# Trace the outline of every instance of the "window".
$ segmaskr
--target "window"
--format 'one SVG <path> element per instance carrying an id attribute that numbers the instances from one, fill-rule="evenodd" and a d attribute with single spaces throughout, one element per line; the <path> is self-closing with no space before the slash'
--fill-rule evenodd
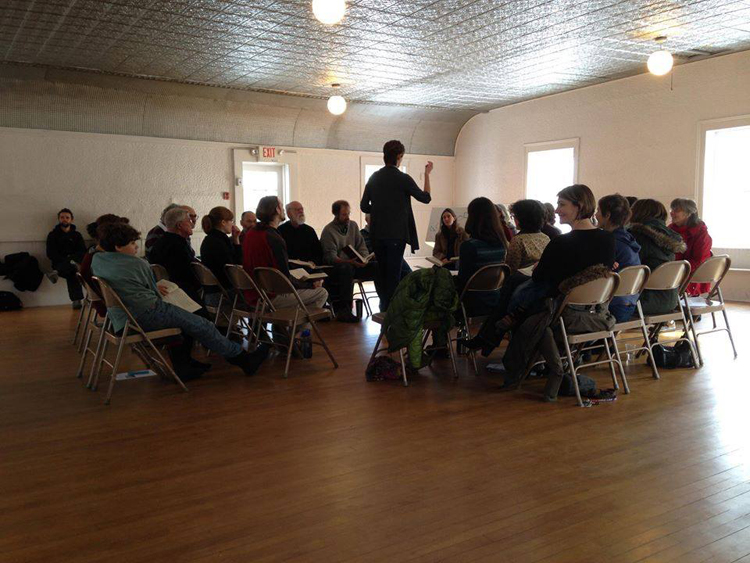
<path id="1" fill-rule="evenodd" d="M 708 226 L 714 248 L 729 249 L 750 249 L 750 239 L 745 222 L 750 202 L 750 119 L 746 119 L 747 124 L 742 126 L 705 129 L 702 189 L 702 217 Z M 740 123 L 744 120 L 734 120 L 734 123 Z"/>
<path id="2" fill-rule="evenodd" d="M 526 162 L 525 177 L 526 197 L 555 205 L 557 201 L 557 193 L 567 186 L 576 183 L 577 175 L 578 139 L 526 145 Z"/>
<path id="3" fill-rule="evenodd" d="M 258 164 L 250 162 L 242 162 L 242 200 L 240 213 L 247 210 L 255 211 L 258 203 L 261 198 L 269 195 L 277 195 L 282 202 L 285 202 L 284 193 L 284 183 L 285 177 L 283 165 L 262 164 Z"/>

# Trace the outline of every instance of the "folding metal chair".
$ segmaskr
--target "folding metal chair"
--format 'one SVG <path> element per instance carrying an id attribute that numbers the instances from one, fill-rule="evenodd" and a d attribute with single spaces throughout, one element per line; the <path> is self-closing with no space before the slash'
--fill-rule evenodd
<path id="1" fill-rule="evenodd" d="M 162 280 L 168 280 L 170 279 L 167 271 L 165 267 L 159 264 L 150 264 L 150 266 L 154 275 L 155 279 L 157 283 Z"/>
<path id="2" fill-rule="evenodd" d="M 95 276 L 93 280 L 97 283 L 102 293 L 108 311 L 104 326 L 101 333 L 100 345 L 92 372 L 93 380 L 90 387 L 96 391 L 102 364 L 105 363 L 112 368 L 109 386 L 105 400 L 105 404 L 110 404 L 111 397 L 117 374 L 125 346 L 130 346 L 133 350 L 145 363 L 148 367 L 164 377 L 172 377 L 184 391 L 188 390 L 174 370 L 170 363 L 166 360 L 155 344 L 154 340 L 177 336 L 181 335 L 181 329 L 171 328 L 148 332 L 141 328 L 132 314 L 114 290 L 103 280 Z M 126 323 L 121 333 L 115 334 L 110 317 L 111 308 L 117 308 L 123 311 L 127 318 Z M 109 344 L 116 346 L 116 355 L 113 363 L 106 360 L 106 351 Z"/>
<path id="3" fill-rule="evenodd" d="M 219 296 L 219 303 L 215 306 L 204 305 L 205 309 L 214 316 L 213 322 L 216 326 L 222 316 L 228 321 L 229 317 L 222 309 L 222 303 L 230 304 L 231 298 L 224 287 L 223 288 L 213 272 L 203 264 L 199 262 L 193 262 L 191 265 L 193 271 L 201 286 L 201 296 L 205 303 L 205 294 L 213 292 L 208 290 L 218 290 Z"/>
<path id="4" fill-rule="evenodd" d="M 597 279 L 574 288 L 565 298 L 561 305 L 557 314 L 557 320 L 560 324 L 567 361 L 568 370 L 572 378 L 579 407 L 583 405 L 577 378 L 577 374 L 582 368 L 608 363 L 615 388 L 619 387 L 615 370 L 615 364 L 619 369 L 625 393 L 629 393 L 629 388 L 613 331 L 606 330 L 580 334 L 568 334 L 565 324 L 563 313 L 568 306 L 581 306 L 586 307 L 605 306 L 609 303 L 616 292 L 620 281 L 617 274 L 608 277 Z M 601 361 L 585 362 L 576 367 L 571 346 L 582 349 L 589 343 L 597 340 L 604 340 L 604 348 L 609 359 Z M 610 341 L 615 353 L 614 359 L 609 346 Z"/>
<path id="5" fill-rule="evenodd" d="M 385 333 L 384 328 L 386 317 L 386 312 L 380 312 L 372 315 L 371 319 L 376 323 L 382 326 L 370 358 L 370 362 L 376 357 L 379 352 L 387 351 L 389 346 L 379 347 Z M 455 358 L 455 354 L 452 343 L 456 339 L 451 339 L 448 334 L 446 347 L 448 350 L 454 379 L 458 379 L 458 373 Z M 431 333 L 442 328 L 441 323 L 425 323 L 423 326 L 424 333 L 423 340 L 423 347 Z M 406 347 L 399 348 L 399 354 L 402 370 L 402 375 L 404 386 L 408 386 L 408 381 L 406 372 L 405 355 Z"/>
<path id="6" fill-rule="evenodd" d="M 244 334 L 236 326 L 235 321 L 239 321 L 240 325 L 247 331 L 247 338 L 251 347 L 257 345 L 264 330 L 259 315 L 259 304 L 264 300 L 264 295 L 250 276 L 241 265 L 226 264 L 225 269 L 227 276 L 235 291 L 235 295 L 232 301 L 230 314 L 228 320 L 227 337 L 234 333 L 244 338 Z M 245 297 L 245 291 L 253 291 L 259 296 L 258 303 L 254 305 L 250 304 Z M 272 343 L 271 339 L 266 336 L 265 342 Z"/>
<path id="7" fill-rule="evenodd" d="M 659 266 L 652 272 L 647 281 L 644 290 L 657 291 L 678 291 L 678 296 L 682 294 L 687 286 L 691 266 L 688 261 L 683 260 L 667 262 Z M 651 349 L 660 343 L 659 334 L 663 326 L 670 321 L 680 322 L 683 326 L 683 332 L 680 337 L 661 340 L 661 342 L 674 343 L 684 341 L 688 343 L 695 367 L 699 366 L 698 357 L 693 343 L 689 336 L 689 326 L 682 300 L 678 298 L 678 306 L 676 310 L 665 314 L 645 316 L 645 324 L 651 326 L 648 342 L 643 343 Z"/>
<path id="8" fill-rule="evenodd" d="M 103 301 L 94 288 L 89 285 L 79 272 L 79 281 L 86 294 L 86 298 L 90 304 L 89 311 L 84 321 L 82 336 L 78 352 L 82 354 L 77 373 L 77 378 L 82 378 L 88 354 L 96 358 L 96 349 L 91 348 L 91 343 L 94 332 L 102 330 L 105 320 L 98 321 L 98 314 L 93 304 Z"/>
<path id="9" fill-rule="evenodd" d="M 318 329 L 316 321 L 325 318 L 331 318 L 331 312 L 323 308 L 307 307 L 288 278 L 277 269 L 264 267 L 254 268 L 253 275 L 254 281 L 264 297 L 259 314 L 260 322 L 269 322 L 273 324 L 290 327 L 288 344 L 283 344 L 287 349 L 287 353 L 284 377 L 287 378 L 296 332 L 298 326 L 309 323 L 319 341 L 312 341 L 313 344 L 320 345 L 325 349 L 335 368 L 338 368 L 338 364 Z M 278 296 L 293 294 L 298 305 L 284 308 L 278 308 L 273 305 L 270 295 Z"/>
<path id="10" fill-rule="evenodd" d="M 643 345 L 632 349 L 634 351 L 644 351 L 648 354 L 654 379 L 660 378 L 651 348 L 648 344 L 649 336 L 640 301 L 638 300 L 635 307 L 635 315 L 630 320 L 615 324 L 613 331 L 616 341 L 620 343 L 635 340 L 634 338 L 623 338 L 618 336 L 625 331 L 636 329 L 640 329 L 643 339 Z M 613 297 L 628 297 L 641 294 L 646 286 L 651 272 L 649 267 L 645 265 L 637 265 L 624 268 L 618 272 L 620 283 Z"/>
<path id="11" fill-rule="evenodd" d="M 682 298 L 687 314 L 689 327 L 694 339 L 700 365 L 704 364 L 698 336 L 716 332 L 727 332 L 736 359 L 738 355 L 729 323 L 725 304 L 720 285 L 732 265 L 729 255 L 717 255 L 709 258 L 695 270 L 688 280 L 686 286 L 692 283 L 707 283 L 712 285 L 705 297 L 690 297 L 683 290 Z M 697 332 L 695 324 L 695 316 L 704 315 L 711 314 L 713 322 L 713 329 Z M 725 328 L 717 328 L 715 313 L 722 312 L 725 323 Z"/>
<path id="12" fill-rule="evenodd" d="M 84 285 L 84 280 L 80 272 L 76 272 L 76 278 L 81 286 L 84 290 L 84 297 L 81 309 L 80 310 L 74 335 L 73 345 L 78 344 L 78 352 L 80 353 L 82 349 L 85 330 L 85 326 L 90 315 L 90 312 L 92 308 L 89 294 Z M 79 343 L 78 338 L 80 334 L 81 340 Z"/>
<path id="13" fill-rule="evenodd" d="M 482 292 L 499 291 L 502 287 L 510 273 L 509 267 L 504 264 L 491 264 L 482 267 L 478 270 L 469 278 L 460 295 L 461 316 L 461 325 L 454 341 L 456 341 L 462 336 L 460 332 L 465 331 L 464 338 L 471 338 L 471 326 L 480 324 L 486 320 L 487 315 L 469 317 L 466 308 L 467 302 L 476 292 Z M 476 352 L 472 349 L 469 353 L 473 366 L 475 374 L 479 375 L 476 360 Z"/>

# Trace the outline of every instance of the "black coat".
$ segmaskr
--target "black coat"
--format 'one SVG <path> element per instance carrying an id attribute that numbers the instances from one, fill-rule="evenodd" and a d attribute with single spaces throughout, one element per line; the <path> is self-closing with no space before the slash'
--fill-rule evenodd
<path id="1" fill-rule="evenodd" d="M 73 259 L 77 264 L 81 262 L 86 252 L 86 248 L 83 237 L 76 229 L 75 225 L 71 225 L 68 232 L 63 231 L 59 224 L 48 234 L 46 245 L 46 252 L 47 256 L 53 264 L 68 262 Z"/>
<path id="2" fill-rule="evenodd" d="M 370 223 L 370 235 L 372 240 L 395 240 L 404 241 L 410 245 L 413 253 L 419 248 L 419 240 L 411 204 L 411 197 L 422 203 L 430 203 L 432 195 L 420 189 L 412 178 L 394 166 L 386 166 L 372 174 L 365 188 L 360 205 L 362 212 L 371 214 Z"/>
<path id="3" fill-rule="evenodd" d="M 163 265 L 166 269 L 170 280 L 176 284 L 195 301 L 200 303 L 200 284 L 194 272 L 191 264 L 195 261 L 194 254 L 188 240 L 175 233 L 167 232 L 154 243 L 148 259 L 150 263 Z"/>
<path id="4" fill-rule="evenodd" d="M 242 264 L 242 249 L 241 245 L 235 245 L 226 234 L 216 229 L 212 229 L 203 240 L 200 250 L 200 257 L 203 264 L 210 269 L 224 289 L 229 290 L 233 287 L 226 274 L 225 269 L 226 264 Z"/>
<path id="5" fill-rule="evenodd" d="M 628 229 L 641 248 L 639 252 L 641 263 L 648 266 L 652 272 L 659 266 L 664 263 L 675 260 L 675 253 L 684 251 L 686 246 L 681 236 L 667 227 L 663 222 L 656 220 L 650 220 L 642 224 L 638 223 L 632 224 Z M 671 312 L 677 308 L 678 302 L 677 290 L 663 291 L 646 290 L 641 295 L 640 299 L 642 308 L 645 315 L 665 314 Z"/>

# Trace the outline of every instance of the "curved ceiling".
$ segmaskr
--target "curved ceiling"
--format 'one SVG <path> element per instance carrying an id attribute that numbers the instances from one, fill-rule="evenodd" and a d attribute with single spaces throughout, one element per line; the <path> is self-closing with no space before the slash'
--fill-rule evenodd
<path id="1" fill-rule="evenodd" d="M 5 0 L 0 8 L 0 61 L 80 69 L 242 89 L 324 98 L 331 94 L 330 83 L 341 83 L 340 93 L 353 102 L 481 111 L 642 72 L 648 55 L 657 48 L 653 39 L 660 34 L 668 37 L 660 47 L 675 52 L 679 61 L 750 48 L 750 4 L 744 0 L 350 0 L 344 21 L 330 28 L 314 20 L 308 0 Z"/>

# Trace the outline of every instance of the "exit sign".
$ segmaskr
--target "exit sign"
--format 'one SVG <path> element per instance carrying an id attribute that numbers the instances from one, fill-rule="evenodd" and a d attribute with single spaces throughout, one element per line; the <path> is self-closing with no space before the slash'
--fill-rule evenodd
<path id="1" fill-rule="evenodd" d="M 277 148 L 273 147 L 265 146 L 261 147 L 259 152 L 260 160 L 267 161 L 277 161 L 279 152 Z"/>

